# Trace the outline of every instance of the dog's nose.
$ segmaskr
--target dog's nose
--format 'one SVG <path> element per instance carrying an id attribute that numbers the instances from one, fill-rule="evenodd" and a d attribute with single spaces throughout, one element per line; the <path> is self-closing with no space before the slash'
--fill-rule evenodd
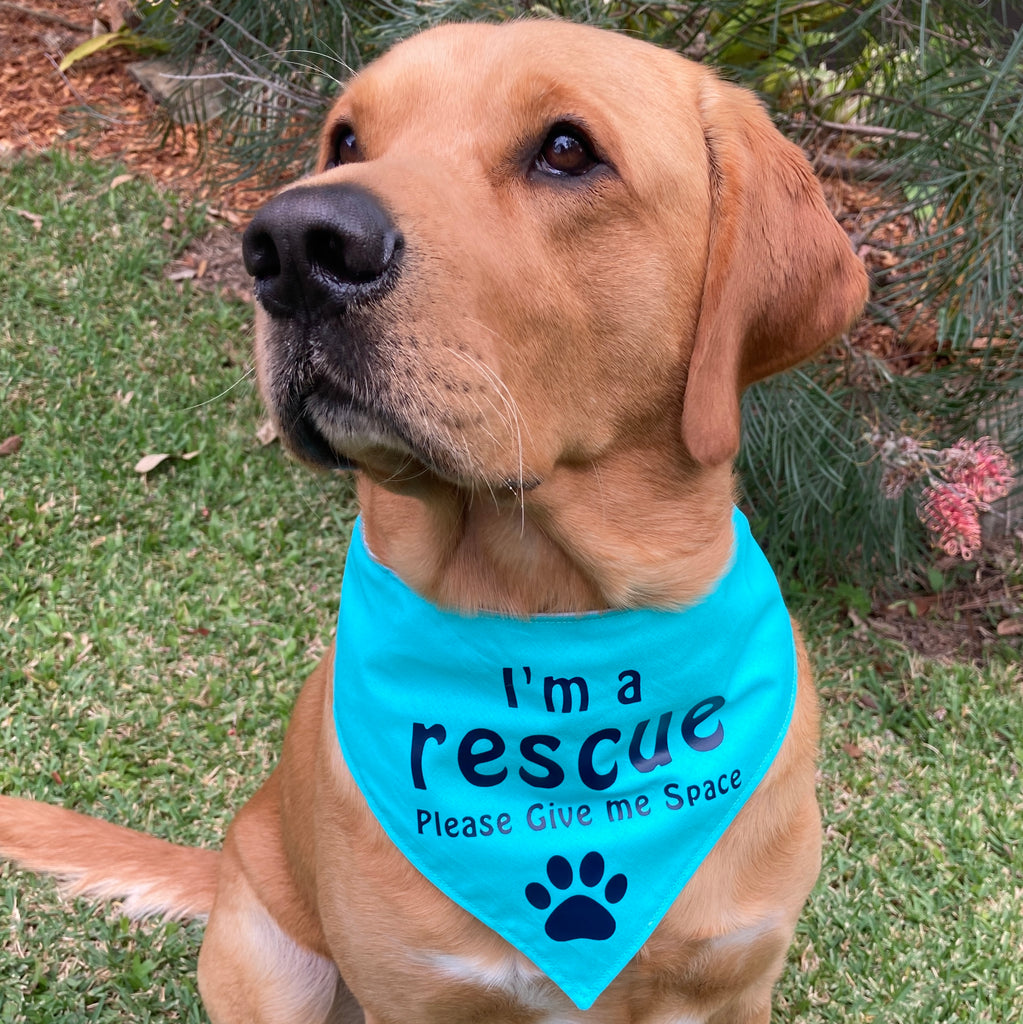
<path id="1" fill-rule="evenodd" d="M 261 208 L 243 235 L 243 257 L 247 272 L 254 278 L 256 298 L 270 314 L 286 318 L 337 314 L 357 302 L 373 299 L 393 284 L 404 245 L 403 237 L 377 199 L 369 191 L 354 185 L 296 187 L 273 198 Z"/>

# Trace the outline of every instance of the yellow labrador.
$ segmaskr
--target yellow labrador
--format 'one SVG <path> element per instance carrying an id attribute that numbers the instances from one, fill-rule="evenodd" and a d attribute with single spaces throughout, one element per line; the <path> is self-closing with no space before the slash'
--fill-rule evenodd
<path id="1" fill-rule="evenodd" d="M 345 590 L 364 588 L 366 606 L 341 619 L 342 636 L 301 690 L 278 768 L 232 823 L 222 852 L 185 849 L 43 804 L 0 798 L 0 853 L 101 896 L 124 895 L 130 909 L 210 916 L 198 967 L 201 996 L 216 1024 L 365 1021 L 369 1024 L 566 1024 L 751 1024 L 765 1021 L 797 917 L 819 871 L 820 823 L 813 789 L 818 708 L 804 653 L 761 570 L 754 588 L 774 618 L 770 640 L 758 640 L 736 564 L 756 557 L 733 510 L 732 460 L 739 442 L 739 397 L 745 385 L 797 363 L 845 330 L 865 300 L 866 278 L 799 150 L 779 135 L 753 96 L 672 53 L 608 32 L 547 20 L 498 25 L 446 25 L 400 44 L 349 83 L 323 129 L 317 172 L 269 201 L 245 234 L 245 256 L 258 299 L 257 356 L 261 388 L 286 444 L 313 466 L 355 468 L 363 519 Z M 454 669 L 477 621 L 540 645 L 485 667 L 499 696 L 493 712 Z M 606 656 L 610 686 L 542 646 L 563 625 L 579 640 L 570 657 Z M 447 808 L 432 787 L 444 768 L 468 794 Z M 391 719 L 404 717 L 393 736 L 365 710 L 386 691 Z M 510 734 L 507 714 L 538 706 L 528 734 Z M 643 818 L 663 829 L 655 843 L 626 835 Z M 731 690 L 731 658 L 754 684 Z M 703 666 L 698 677 L 671 676 L 681 664 Z M 389 666 L 396 665 L 427 663 L 422 678 Z M 737 586 L 731 606 L 717 607 L 718 594 Z M 527 808 L 512 786 L 534 788 Z"/>

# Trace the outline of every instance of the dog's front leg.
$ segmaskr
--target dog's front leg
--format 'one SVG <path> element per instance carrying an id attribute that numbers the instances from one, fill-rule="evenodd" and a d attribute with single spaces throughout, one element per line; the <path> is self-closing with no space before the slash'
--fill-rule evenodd
<path id="1" fill-rule="evenodd" d="M 197 977 L 203 1002 L 213 1024 L 364 1024 L 363 1013 L 345 986 L 334 963 L 297 943 L 283 930 L 258 897 L 247 876 L 236 845 L 229 840 L 223 854 L 218 889 L 200 953 Z"/>

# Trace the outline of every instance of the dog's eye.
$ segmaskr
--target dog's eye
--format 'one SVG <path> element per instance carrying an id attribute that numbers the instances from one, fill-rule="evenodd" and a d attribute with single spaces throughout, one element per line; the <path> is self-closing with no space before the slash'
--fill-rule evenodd
<path id="1" fill-rule="evenodd" d="M 565 123 L 559 123 L 550 130 L 534 161 L 534 169 L 547 175 L 576 177 L 586 174 L 600 163 L 586 134 L 578 127 Z"/>
<path id="2" fill-rule="evenodd" d="M 348 124 L 341 124 L 335 128 L 332 134 L 326 169 L 328 170 L 346 164 L 359 162 L 363 159 L 354 130 Z"/>

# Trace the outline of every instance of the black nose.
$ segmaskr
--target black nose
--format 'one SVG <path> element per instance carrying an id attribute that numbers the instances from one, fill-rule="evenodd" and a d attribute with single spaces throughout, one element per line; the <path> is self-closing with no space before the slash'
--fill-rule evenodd
<path id="1" fill-rule="evenodd" d="M 255 279 L 256 298 L 270 314 L 286 318 L 337 314 L 358 302 L 372 300 L 388 289 L 396 278 L 405 240 L 377 199 L 368 190 L 351 185 L 296 187 L 273 198 L 261 208 L 243 235 L 243 254 L 246 271 Z"/>

